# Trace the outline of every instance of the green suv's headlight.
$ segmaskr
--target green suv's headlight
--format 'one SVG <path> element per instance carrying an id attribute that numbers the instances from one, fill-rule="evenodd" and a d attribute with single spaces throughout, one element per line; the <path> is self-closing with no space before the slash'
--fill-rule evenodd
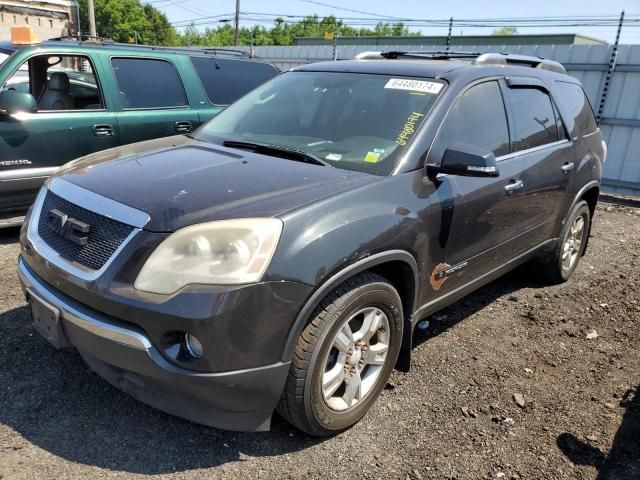
<path id="1" fill-rule="evenodd" d="M 145 263 L 135 282 L 135 289 L 160 294 L 170 294 L 189 284 L 207 284 L 230 285 L 251 283 L 259 281 L 269 264 L 278 243 L 283 227 L 281 220 L 263 218 L 216 221 L 190 226 L 176 231 L 160 244 Z"/>

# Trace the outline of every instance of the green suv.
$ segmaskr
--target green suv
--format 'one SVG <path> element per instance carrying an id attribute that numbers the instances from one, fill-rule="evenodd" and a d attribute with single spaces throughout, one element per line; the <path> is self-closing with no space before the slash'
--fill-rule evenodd
<path id="1" fill-rule="evenodd" d="M 66 162 L 100 150 L 171 135 L 188 134 L 238 98 L 279 73 L 273 65 L 250 59 L 244 52 L 221 49 L 187 49 L 126 45 L 105 41 L 84 41 L 77 39 L 56 39 L 33 45 L 21 45 L 0 41 L 0 227 L 19 224 L 44 180 Z"/>

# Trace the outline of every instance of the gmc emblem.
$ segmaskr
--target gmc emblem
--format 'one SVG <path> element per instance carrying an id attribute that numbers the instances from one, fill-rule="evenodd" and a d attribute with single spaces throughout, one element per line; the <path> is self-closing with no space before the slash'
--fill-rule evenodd
<path id="1" fill-rule="evenodd" d="M 70 217 L 56 209 L 52 209 L 48 214 L 47 219 L 47 226 L 58 235 L 74 243 L 82 246 L 87 244 L 89 233 L 91 228 L 89 224 L 80 221 Z"/>

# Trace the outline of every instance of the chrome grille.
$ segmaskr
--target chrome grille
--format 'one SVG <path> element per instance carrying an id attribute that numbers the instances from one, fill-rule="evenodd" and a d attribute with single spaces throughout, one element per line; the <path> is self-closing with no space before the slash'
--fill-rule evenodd
<path id="1" fill-rule="evenodd" d="M 38 234 L 44 242 L 66 260 L 77 263 L 92 270 L 100 270 L 114 253 L 131 233 L 134 227 L 95 213 L 70 202 L 48 190 L 43 202 L 38 221 Z M 90 225 L 90 230 L 86 245 L 79 245 L 61 236 L 48 226 L 47 221 L 49 211 L 56 209 L 67 215 Z"/>

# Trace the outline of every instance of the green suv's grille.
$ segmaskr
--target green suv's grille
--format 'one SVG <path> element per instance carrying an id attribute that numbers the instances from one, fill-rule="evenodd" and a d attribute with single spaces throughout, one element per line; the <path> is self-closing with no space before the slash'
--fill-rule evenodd
<path id="1" fill-rule="evenodd" d="M 67 260 L 78 263 L 93 270 L 99 270 L 111 257 L 133 230 L 133 227 L 98 214 L 74 204 L 58 196 L 50 191 L 47 191 L 41 210 L 38 226 L 38 234 L 47 244 Z M 80 245 L 66 238 L 55 231 L 47 222 L 50 212 L 55 209 L 68 216 L 91 226 L 86 244 Z"/>

